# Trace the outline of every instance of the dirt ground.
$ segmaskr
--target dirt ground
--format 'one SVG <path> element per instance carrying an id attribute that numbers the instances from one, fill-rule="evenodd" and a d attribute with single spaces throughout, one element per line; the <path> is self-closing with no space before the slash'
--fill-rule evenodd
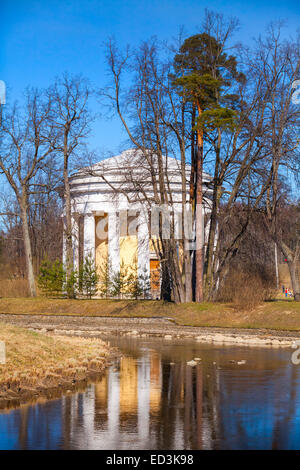
<path id="1" fill-rule="evenodd" d="M 44 315 L 56 317 L 77 316 L 81 318 L 94 317 L 129 318 L 171 318 L 175 324 L 184 326 L 205 327 L 260 329 L 295 331 L 300 331 L 300 302 L 282 299 L 263 303 L 252 309 L 241 309 L 229 304 L 204 302 L 200 303 L 189 303 L 177 305 L 171 302 L 131 300 L 102 300 L 98 299 L 88 300 L 81 300 L 38 298 L 0 298 L 0 314 Z"/>
<path id="2" fill-rule="evenodd" d="M 262 340 L 267 344 L 271 344 L 269 340 L 273 338 L 281 341 L 284 345 L 300 338 L 300 332 L 290 331 L 273 330 L 264 328 L 248 329 L 212 327 L 194 327 L 177 325 L 172 318 L 163 317 L 161 318 L 132 318 L 90 317 L 83 317 L 67 315 L 66 316 L 40 315 L 20 315 L 1 314 L 0 320 L 13 325 L 28 328 L 32 330 L 55 335 L 63 335 L 93 337 L 101 337 L 111 335 L 154 336 L 170 339 L 174 337 L 179 338 L 204 339 L 213 340 L 214 337 L 220 338 L 221 343 L 221 337 L 228 338 L 228 342 L 238 342 L 239 338 L 258 338 Z"/>

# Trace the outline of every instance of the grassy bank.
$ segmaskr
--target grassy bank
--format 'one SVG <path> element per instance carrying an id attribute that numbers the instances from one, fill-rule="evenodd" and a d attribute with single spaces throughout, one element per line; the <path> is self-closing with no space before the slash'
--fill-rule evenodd
<path id="1" fill-rule="evenodd" d="M 192 326 L 207 326 L 237 328 L 261 328 L 300 331 L 300 303 L 289 300 L 278 300 L 271 302 L 265 302 L 251 310 L 238 310 L 234 305 L 218 303 L 192 303 L 177 305 L 160 301 L 110 300 L 78 300 L 34 298 L 8 298 L 0 300 L 0 313 L 21 314 L 36 314 L 59 315 L 128 317 L 171 317 L 176 324 Z"/>
<path id="2" fill-rule="evenodd" d="M 102 340 L 67 337 L 53 337 L 0 323 L 0 340 L 5 342 L 6 348 L 6 364 L 0 364 L 0 407 L 2 408 L 11 404 L 18 404 L 33 398 L 44 396 L 48 398 L 59 395 L 63 391 L 74 389 L 77 385 L 91 377 L 95 376 L 103 371 L 110 353 L 108 346 Z"/>

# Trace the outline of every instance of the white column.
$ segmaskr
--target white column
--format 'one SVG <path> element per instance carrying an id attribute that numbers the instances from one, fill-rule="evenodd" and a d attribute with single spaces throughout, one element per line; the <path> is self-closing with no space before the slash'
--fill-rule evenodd
<path id="1" fill-rule="evenodd" d="M 148 223 L 147 219 L 148 215 L 140 211 L 139 219 L 138 232 L 138 275 L 145 275 L 150 277 L 150 257 L 149 238 L 149 234 Z"/>
<path id="2" fill-rule="evenodd" d="M 86 214 L 84 217 L 84 257 L 86 257 L 90 251 L 92 255 L 95 260 L 95 218 L 93 214 Z"/>
<path id="3" fill-rule="evenodd" d="M 73 214 L 72 219 L 72 238 L 73 252 L 73 256 L 74 270 L 79 269 L 79 215 L 77 214 Z"/>
<path id="4" fill-rule="evenodd" d="M 113 211 L 108 213 L 108 250 L 109 258 L 111 265 L 112 273 L 117 273 L 120 269 L 120 237 L 119 218 L 117 212 Z"/>

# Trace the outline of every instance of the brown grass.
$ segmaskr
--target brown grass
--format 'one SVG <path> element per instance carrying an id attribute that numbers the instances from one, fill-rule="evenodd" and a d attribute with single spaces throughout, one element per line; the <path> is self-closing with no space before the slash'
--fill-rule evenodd
<path id="1" fill-rule="evenodd" d="M 244 309 L 239 309 L 233 304 L 220 302 L 212 303 L 204 302 L 199 304 L 191 303 L 178 305 L 161 301 L 119 300 L 78 300 L 37 298 L 33 299 L 28 298 L 18 299 L 0 299 L 0 313 L 23 314 L 69 315 L 99 317 L 103 316 L 132 318 L 137 317 L 168 317 L 173 319 L 176 324 L 194 326 L 205 326 L 239 328 L 262 328 L 300 331 L 300 303 L 285 299 L 276 301 L 262 302 L 254 308 Z"/>
<path id="2" fill-rule="evenodd" d="M 300 302 L 281 300 L 283 301 L 272 301 L 263 303 L 250 310 L 237 310 L 235 307 L 227 305 L 226 308 L 214 308 L 204 307 L 203 310 L 195 308 L 188 308 L 183 312 L 175 314 L 175 320 L 177 324 L 189 326 L 217 327 L 226 328 L 238 328 L 265 329 L 287 331 L 300 331 Z"/>
<path id="3" fill-rule="evenodd" d="M 266 300 L 271 300 L 276 295 L 276 291 L 274 288 L 274 280 L 268 277 L 267 273 L 256 273 L 244 271 L 234 270 L 230 274 L 226 280 L 226 282 L 220 293 L 220 298 L 223 302 L 230 303 L 238 310 L 249 310 L 254 308 Z"/>
<path id="4" fill-rule="evenodd" d="M 172 315 L 175 312 L 176 304 L 160 301 L 118 300 L 95 299 L 91 300 L 75 299 L 53 299 L 41 297 L 35 298 L 0 298 L 0 313 L 27 314 L 67 315 L 100 316 L 113 316 L 132 317 L 136 316 L 141 317 L 164 316 Z"/>
<path id="5" fill-rule="evenodd" d="M 0 407 L 6 405 L 7 401 L 24 400 L 34 395 L 38 396 L 51 389 L 56 388 L 64 389 L 72 387 L 78 382 L 86 379 L 91 375 L 103 370 L 110 351 L 107 345 L 99 339 L 91 339 L 67 337 L 52 337 L 1 323 L 0 332 L 0 340 L 6 343 L 6 364 L 0 364 Z"/>
<path id="6" fill-rule="evenodd" d="M 29 294 L 28 287 L 28 283 L 26 279 L 0 279 L 0 297 L 27 297 Z"/>

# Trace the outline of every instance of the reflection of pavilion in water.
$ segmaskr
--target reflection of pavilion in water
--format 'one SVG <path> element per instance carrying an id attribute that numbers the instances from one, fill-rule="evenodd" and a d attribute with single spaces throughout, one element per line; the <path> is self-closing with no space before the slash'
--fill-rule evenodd
<path id="1" fill-rule="evenodd" d="M 193 449 L 201 448 L 228 449 L 240 448 L 265 449 L 299 449 L 300 435 L 300 370 L 289 361 L 289 351 L 260 349 L 246 353 L 247 365 L 240 368 L 228 360 L 240 358 L 241 349 L 201 349 L 202 364 L 191 368 L 185 363 L 197 353 L 183 345 L 172 346 L 167 343 L 162 350 L 134 349 L 132 357 L 123 357 L 117 367 L 110 367 L 100 383 L 90 386 L 84 391 L 63 398 L 17 409 L 5 414 L 0 414 L 0 448 L 40 449 L 44 448 L 105 449 Z"/>
<path id="2" fill-rule="evenodd" d="M 137 439 L 139 440 L 140 448 L 147 447 L 150 430 L 150 415 L 158 412 L 160 408 L 161 396 L 161 365 L 159 355 L 153 351 L 137 359 L 125 356 L 120 359 L 119 367 L 110 367 L 106 374 L 100 382 L 91 386 L 88 393 L 84 395 L 73 396 L 65 399 L 66 406 L 65 425 L 70 431 L 69 442 L 73 444 L 76 439 L 76 446 L 90 448 L 109 448 L 113 447 L 120 448 L 120 435 L 130 446 L 130 442 L 135 448 Z M 80 427 L 80 433 L 76 433 L 76 422 Z M 67 404 L 68 400 L 72 403 Z"/>
<path id="3" fill-rule="evenodd" d="M 210 420 L 203 419 L 202 410 L 203 381 L 202 376 L 202 366 L 190 367 L 183 363 L 170 364 L 161 362 L 160 355 L 154 351 L 146 351 L 143 356 L 137 359 L 130 357 L 121 357 L 119 367 L 111 367 L 100 383 L 90 386 L 89 392 L 84 394 L 65 398 L 65 415 L 64 424 L 66 441 L 73 448 L 116 448 L 123 449 L 138 448 L 142 449 L 153 448 L 201 448 L 203 444 L 203 426 L 210 426 Z"/>

